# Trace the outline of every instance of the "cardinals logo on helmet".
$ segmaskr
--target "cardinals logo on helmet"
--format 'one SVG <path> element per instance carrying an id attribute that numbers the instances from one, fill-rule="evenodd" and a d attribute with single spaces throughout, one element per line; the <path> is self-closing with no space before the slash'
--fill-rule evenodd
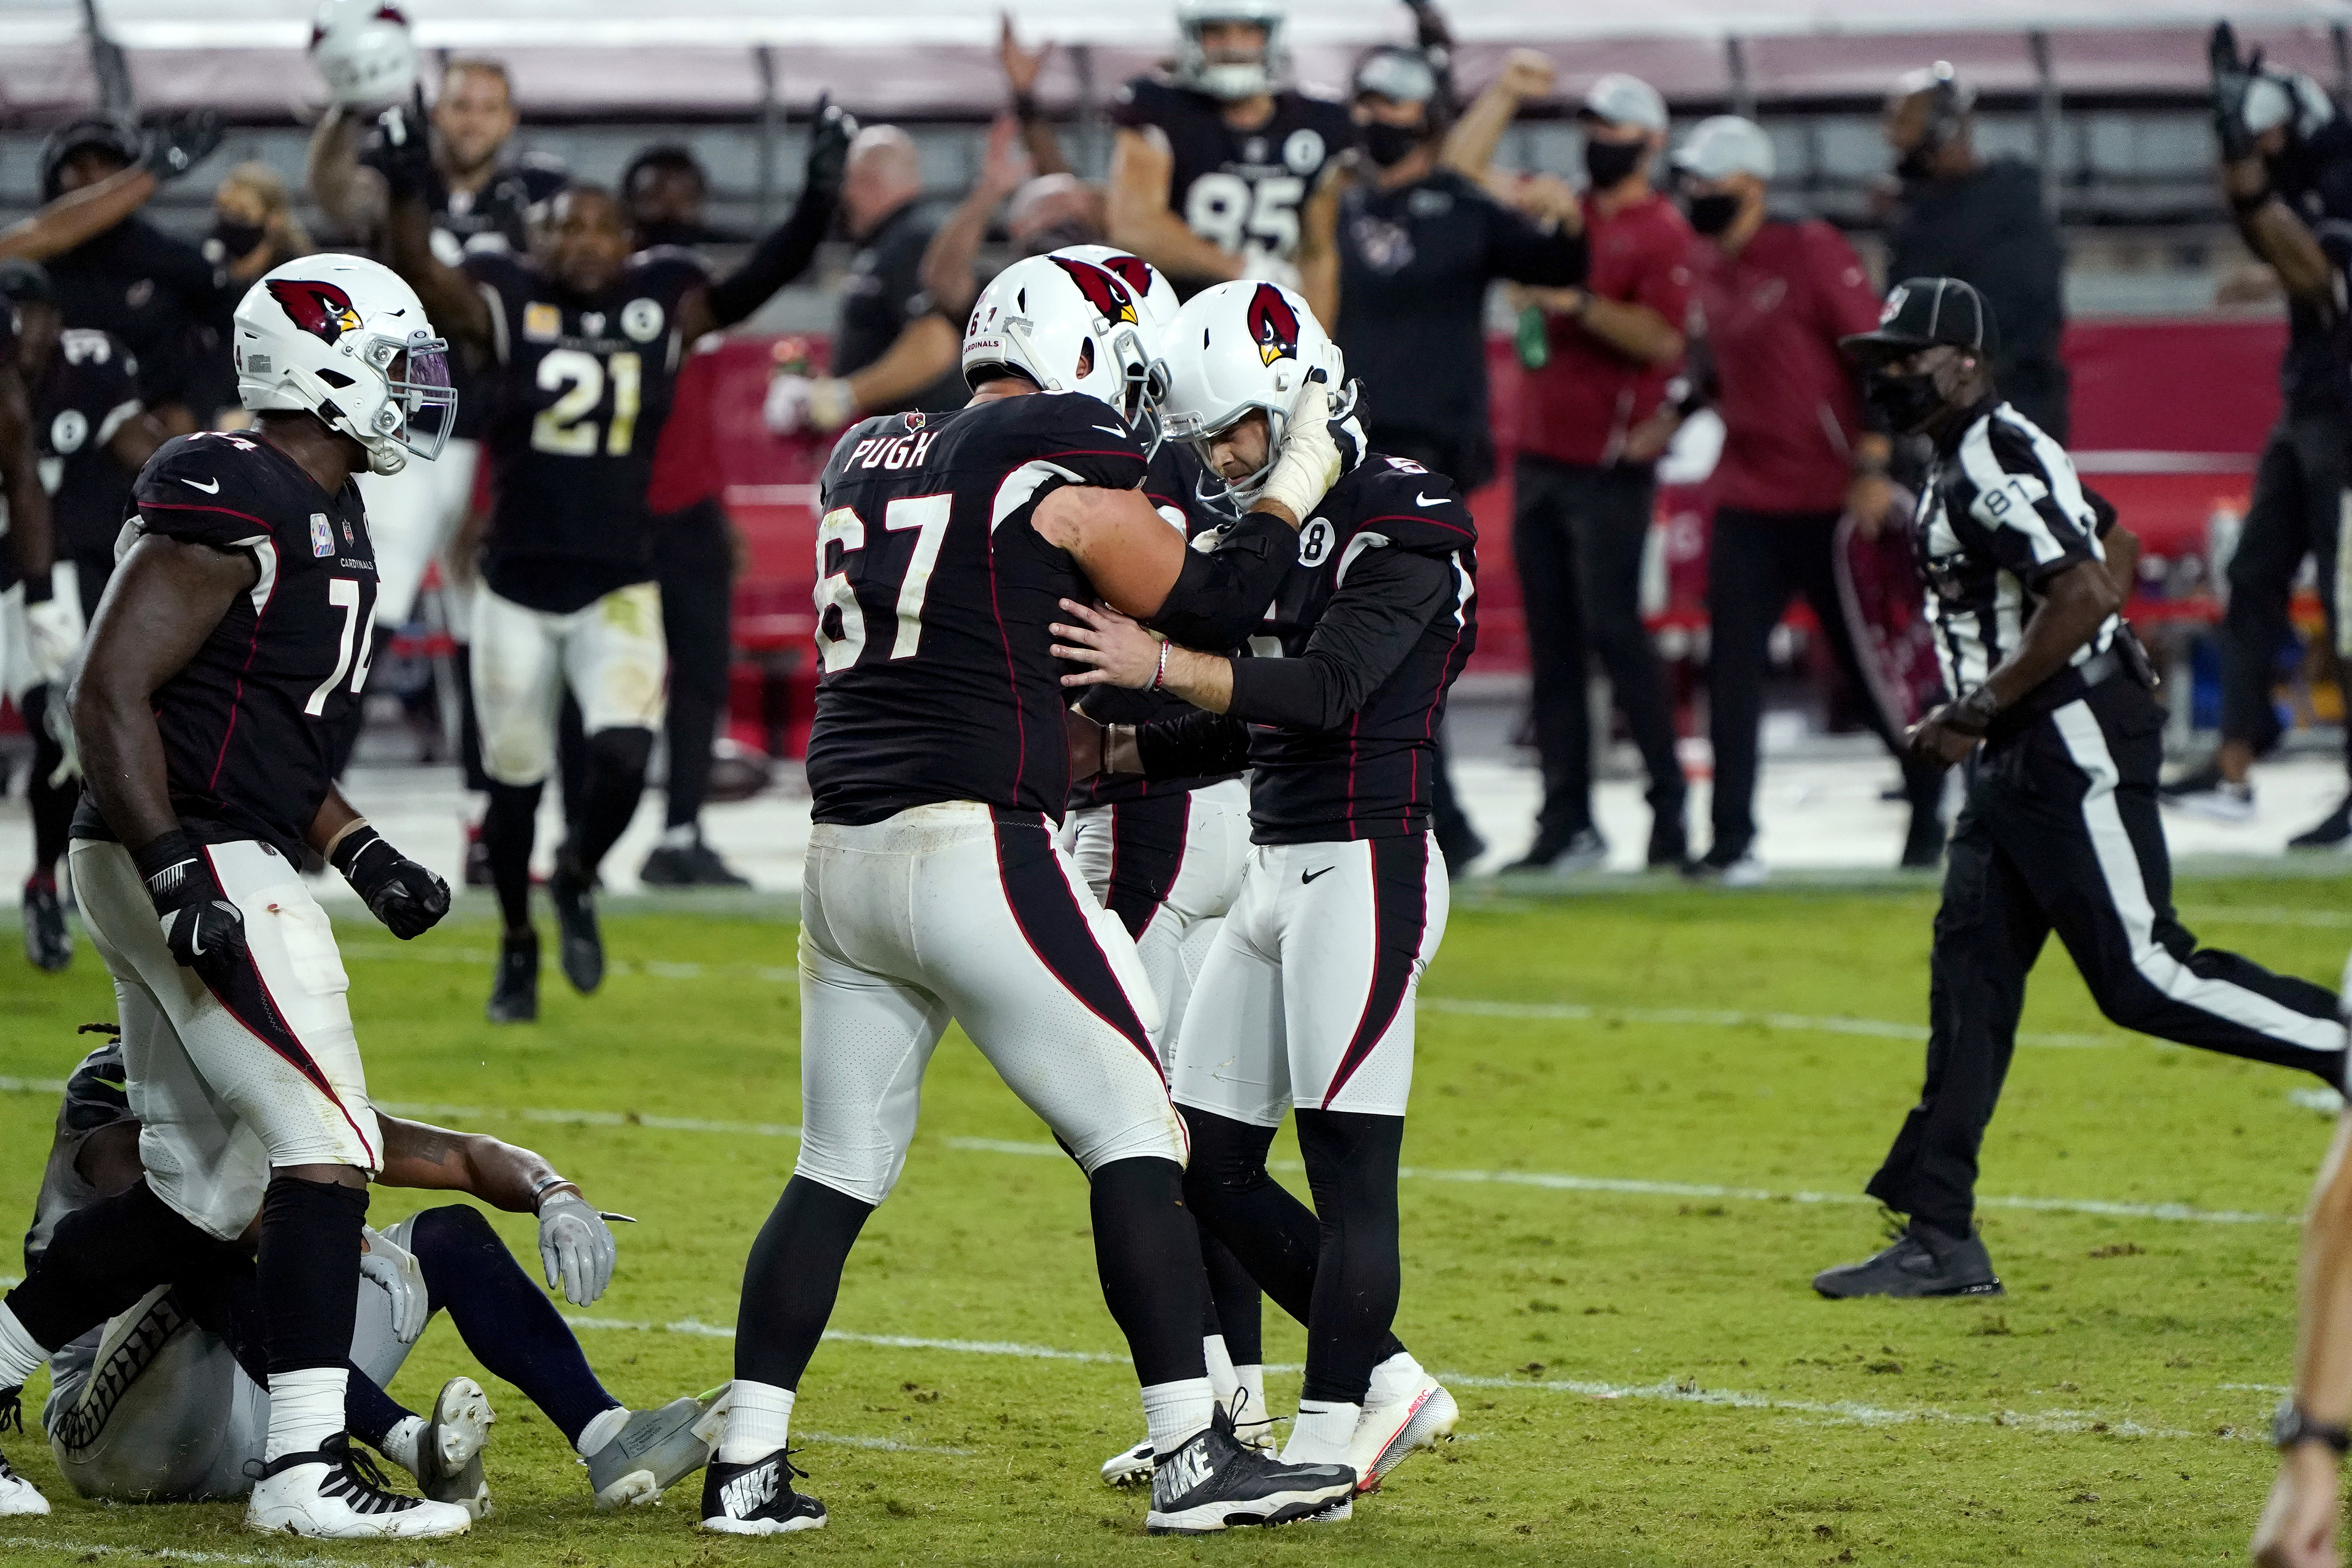
<path id="1" fill-rule="evenodd" d="M 272 279 L 267 287 L 298 328 L 333 344 L 344 331 L 359 331 L 362 323 L 347 293 L 339 286 L 327 282 L 293 279 Z"/>
<path id="2" fill-rule="evenodd" d="M 1051 258 L 1070 276 L 1097 314 L 1113 324 L 1139 322 L 1128 286 L 1108 270 L 1091 263 L 1057 257 Z"/>
<path id="3" fill-rule="evenodd" d="M 1297 358 L 1300 330 L 1297 315 L 1278 286 L 1263 282 L 1258 285 L 1247 311 L 1246 324 L 1265 364 L 1269 366 L 1278 358 Z"/>
<path id="4" fill-rule="evenodd" d="M 1127 253 L 1104 258 L 1099 265 L 1118 276 L 1136 295 L 1146 295 L 1150 293 L 1152 278 L 1150 265 L 1139 258 Z"/>

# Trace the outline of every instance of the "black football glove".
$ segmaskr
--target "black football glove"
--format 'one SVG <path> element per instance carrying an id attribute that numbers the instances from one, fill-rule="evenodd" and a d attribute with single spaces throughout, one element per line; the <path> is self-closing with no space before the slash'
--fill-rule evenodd
<path id="1" fill-rule="evenodd" d="M 830 103 L 829 93 L 821 94 L 812 111 L 810 143 L 804 169 L 805 184 L 831 195 L 837 195 L 843 184 L 850 145 L 860 129 L 856 119 L 846 110 Z"/>
<path id="2" fill-rule="evenodd" d="M 208 109 L 165 115 L 146 129 L 142 165 L 160 183 L 168 183 L 188 173 L 217 148 L 224 135 L 221 118 L 217 110 Z"/>
<path id="3" fill-rule="evenodd" d="M 2211 83 L 2211 108 L 2222 160 L 2233 163 L 2253 155 L 2253 140 L 2244 122 L 2244 104 L 2249 88 L 2260 70 L 2260 50 L 2251 62 L 2241 60 L 2233 30 L 2226 20 L 2216 24 L 2208 47 Z"/>
<path id="4" fill-rule="evenodd" d="M 205 859 L 184 833 L 174 830 L 133 853 L 133 860 L 145 881 L 167 945 L 175 962 L 209 978 L 233 967 L 246 957 L 247 947 L 244 918 L 237 906 L 226 899 Z"/>
<path id="5" fill-rule="evenodd" d="M 411 940 L 427 931 L 449 911 L 451 896 L 446 883 L 430 869 L 395 851 L 372 826 L 362 825 L 350 831 L 336 844 L 330 858 L 378 920 L 401 940 Z"/>
<path id="6" fill-rule="evenodd" d="M 383 157 L 380 164 L 392 200 L 397 202 L 408 197 L 427 201 L 433 174 L 429 121 L 420 84 L 413 92 L 410 102 L 387 108 L 376 118 Z"/>

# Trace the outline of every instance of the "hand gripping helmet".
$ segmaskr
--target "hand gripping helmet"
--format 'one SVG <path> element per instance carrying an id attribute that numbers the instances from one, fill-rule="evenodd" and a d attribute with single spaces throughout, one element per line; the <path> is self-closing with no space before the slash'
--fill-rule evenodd
<path id="1" fill-rule="evenodd" d="M 1016 261 L 1001 272 L 976 300 L 963 340 L 961 367 L 968 384 L 975 385 L 1007 368 L 1020 374 L 1046 392 L 1086 392 L 1112 405 L 1139 431 L 1152 427 L 1166 384 L 1166 367 L 1159 359 L 1147 291 L 1140 294 L 1111 269 L 1059 253 Z"/>
<path id="2" fill-rule="evenodd" d="M 323 0 L 315 16 L 308 52 L 337 104 L 352 107 L 389 104 L 407 99 L 417 76 L 417 54 L 405 16 L 393 0 Z"/>
<path id="3" fill-rule="evenodd" d="M 1307 380 L 1323 381 L 1337 403 L 1332 417 L 1345 419 L 1352 408 L 1352 392 L 1345 387 L 1344 358 L 1299 293 L 1269 281 L 1239 280 L 1203 290 L 1181 307 L 1160 342 L 1168 360 L 1170 388 L 1163 405 L 1168 436 L 1190 443 L 1211 471 L 1210 450 L 1213 439 L 1255 409 L 1267 415 L 1270 437 L 1265 464 L 1256 472 L 1228 486 L 1243 500 L 1252 500 L 1272 470 L 1294 403 Z"/>
<path id="4" fill-rule="evenodd" d="M 457 398 L 449 379 L 446 342 L 436 336 L 415 293 L 404 279 L 374 260 L 328 252 L 281 264 L 256 281 L 235 312 L 233 353 L 242 405 L 254 411 L 306 411 L 365 447 L 374 473 L 400 472 L 411 452 L 429 461 L 437 456 L 450 431 Z"/>
<path id="5" fill-rule="evenodd" d="M 1172 75 L 1177 84 L 1224 100 L 1244 100 L 1276 90 L 1286 61 L 1280 37 L 1286 10 L 1281 0 L 1179 0 L 1180 47 Z M 1263 28 L 1266 43 L 1255 60 L 1210 59 L 1201 36 L 1207 26 L 1218 22 L 1249 24 Z"/>

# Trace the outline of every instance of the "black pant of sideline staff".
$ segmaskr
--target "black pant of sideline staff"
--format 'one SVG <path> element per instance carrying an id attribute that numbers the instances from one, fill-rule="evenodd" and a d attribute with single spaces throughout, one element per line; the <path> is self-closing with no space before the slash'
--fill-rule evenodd
<path id="1" fill-rule="evenodd" d="M 1656 486 L 1648 467 L 1585 467 L 1524 456 L 1517 460 L 1514 542 L 1531 661 L 1535 729 L 1545 788 L 1535 846 L 1522 864 L 1531 868 L 1550 864 L 1570 849 L 1579 834 L 1591 833 L 1591 738 L 1586 679 L 1588 647 L 1598 649 L 1648 773 L 1654 826 L 1647 858 L 1652 865 L 1679 865 L 1687 855 L 1684 817 L 1686 786 L 1675 752 L 1675 733 L 1662 667 L 1640 615 L 1640 578 Z"/>
<path id="2" fill-rule="evenodd" d="M 730 521 L 716 498 L 708 498 L 688 508 L 654 520 L 659 587 L 669 663 L 665 736 L 667 759 L 665 835 L 646 863 L 643 879 L 657 885 L 749 885 L 702 842 L 698 816 L 708 795 L 713 749 L 729 700 L 732 647 L 733 537 Z"/>
<path id="3" fill-rule="evenodd" d="M 2273 430 L 2260 458 L 2251 502 L 2227 571 L 2231 593 L 2222 630 L 2222 734 L 2249 743 L 2258 756 L 2275 745 L 2282 731 L 2271 694 L 2279 651 L 2292 635 L 2288 606 L 2304 558 L 2312 555 L 2331 643 L 2338 622 L 2335 589 L 2347 476 L 2346 412 L 2332 409 L 2289 413 Z M 2352 766 L 2352 726 L 2347 726 L 2347 766 Z"/>
<path id="4" fill-rule="evenodd" d="M 2081 671 L 2062 673 L 2016 708 L 1976 757 L 1967 803 L 1954 834 L 1931 955 L 1931 1027 L 1925 1089 L 1866 1192 L 1939 1235 L 1925 1239 L 1932 1250 L 1971 1237 L 1979 1150 L 2011 1058 L 2027 978 L 2050 932 L 2058 933 L 2105 1016 L 2124 1027 L 2228 1055 L 2307 1069 L 2331 1087 L 2343 1084 L 2346 1037 L 2336 994 L 2308 981 L 2275 974 L 2232 952 L 2200 948 L 2172 913 L 2169 865 L 2155 794 L 2165 710 L 2113 655 L 2102 655 Z M 1875 1268 L 1900 1247 L 1853 1270 L 1832 1270 L 1815 1281 L 1825 1295 L 1859 1294 L 1833 1278 Z"/>
<path id="5" fill-rule="evenodd" d="M 1748 851 L 1756 832 L 1753 812 L 1764 679 L 1769 638 L 1793 593 L 1802 593 L 1821 626 L 1839 671 L 1858 697 L 1861 714 L 1900 763 L 1914 820 L 1903 863 L 1932 867 L 1941 849 L 1942 769 L 1909 757 L 1904 742 L 1874 698 L 1862 672 L 1839 591 L 1833 556 L 1838 513 L 1779 514 L 1722 507 L 1715 515 L 1708 563 L 1710 736 L 1714 758 L 1710 863 L 1729 864 Z"/>

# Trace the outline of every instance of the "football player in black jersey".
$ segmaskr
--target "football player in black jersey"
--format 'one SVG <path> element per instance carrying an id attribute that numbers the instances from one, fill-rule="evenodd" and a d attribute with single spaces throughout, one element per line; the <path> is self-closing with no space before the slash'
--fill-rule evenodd
<path id="1" fill-rule="evenodd" d="M 802 266 L 821 235 L 797 214 L 760 242 L 738 269 L 716 280 L 693 253 L 667 247 L 631 255 L 629 228 L 614 196 L 597 186 L 572 185 L 551 201 L 539 259 L 474 250 L 456 268 L 434 251 L 426 197 L 431 164 L 412 109 L 383 115 L 394 266 L 415 285 L 445 331 L 492 363 L 497 412 L 487 438 L 495 470 L 494 506 L 473 607 L 471 675 L 484 766 L 493 786 L 482 834 L 506 926 L 488 1015 L 496 1023 L 537 1017 L 540 945 L 530 915 L 530 868 L 538 798 L 554 760 L 560 697 L 568 687 L 587 730 L 585 784 L 547 887 L 559 921 L 563 973 L 583 994 L 601 984 L 604 958 L 592 900 L 601 862 L 635 815 L 655 733 L 663 722 L 666 649 L 646 497 L 654 457 L 687 344 L 745 318 Z"/>
<path id="2" fill-rule="evenodd" d="M 1102 731 L 1073 719 L 1074 772 L 1186 777 L 1250 766 L 1254 841 L 1242 890 L 1202 967 L 1179 1036 L 1171 1079 L 1192 1142 L 1187 1204 L 1309 1331 L 1305 1386 L 1285 1459 L 1349 1464 L 1367 1491 L 1413 1449 L 1451 1435 L 1457 1406 L 1390 1331 L 1400 1289 L 1396 1182 L 1412 1064 L 1414 991 L 1447 921 L 1448 880 L 1430 827 L 1435 742 L 1448 691 L 1475 645 L 1475 527 L 1452 482 L 1409 459 L 1370 455 L 1352 465 L 1301 524 L 1297 558 L 1250 646 L 1281 657 L 1237 659 L 1158 641 L 1132 622 L 1069 602 L 1056 655 L 1097 667 L 1065 682 L 1170 690 L 1196 708 L 1184 717 Z M 1185 305 L 1170 331 L 1169 432 L 1194 442 L 1245 503 L 1257 494 L 1284 431 L 1284 369 L 1319 366 L 1339 384 L 1341 356 L 1297 296 L 1271 284 L 1239 282 L 1212 289 Z M 1285 1112 L 1293 1109 L 1317 1209 L 1311 1212 L 1266 1174 L 1265 1155 Z"/>
<path id="3" fill-rule="evenodd" d="M 112 551 L 133 477 L 167 436 L 139 398 L 135 361 L 120 340 L 102 331 L 66 328 L 54 284 L 36 262 L 0 261 L 0 300 L 16 308 L 21 324 L 18 364 L 28 388 L 41 485 L 50 499 L 60 622 L 69 611 L 86 625 L 113 569 Z M 33 768 L 26 791 L 34 838 L 33 868 L 23 891 L 24 938 L 28 960 L 41 970 L 58 971 L 70 962 L 73 943 L 57 887 L 56 865 L 67 849 L 68 826 L 79 791 L 78 766 L 66 749 L 71 732 L 60 684 L 34 684 L 35 660 L 10 658 L 7 688 L 34 739 Z M 11 648 L 30 645 L 19 605 L 10 605 Z"/>
<path id="4" fill-rule="evenodd" d="M 1117 131 L 1108 188 L 1109 237 L 1167 272 L 1183 294 L 1224 279 L 1274 279 L 1297 285 L 1319 312 L 1336 314 L 1339 259 L 1332 245 L 1338 196 L 1328 179 L 1340 154 L 1358 143 L 1359 132 L 1346 106 L 1283 87 L 1282 0 L 1179 0 L 1180 51 L 1171 77 L 1141 76 L 1122 86 L 1112 106 Z"/>
<path id="5" fill-rule="evenodd" d="M 464 1509 L 384 1492 L 351 1458 L 343 1409 L 367 1182 L 383 1159 L 331 927 L 299 874 L 316 858 L 336 867 L 395 936 L 415 938 L 447 911 L 446 885 L 384 842 L 333 784 L 356 739 L 371 650 L 372 548 L 353 476 L 437 452 L 453 403 L 439 341 L 414 292 L 377 263 L 330 254 L 280 266 L 256 284 L 234 316 L 240 395 L 258 416 L 254 434 L 181 437 L 160 447 L 134 484 L 126 550 L 100 605 L 71 701 L 88 793 L 73 824 L 72 874 L 83 916 L 117 985 L 130 1102 L 140 1120 L 144 1183 L 61 1224 L 41 1262 L 0 1309 L 0 1396 L 7 1404 L 42 1359 L 259 1219 L 257 1264 L 272 1398 L 266 1453 L 247 1516 L 254 1528 L 333 1538 L 446 1536 L 468 1527 Z"/>
<path id="6" fill-rule="evenodd" d="M 961 358 L 975 396 L 961 411 L 877 416 L 846 432 L 822 478 L 817 642 L 822 666 L 807 765 L 814 808 L 802 901 L 803 1136 L 795 1173 L 754 1246 L 745 1271 L 727 1432 L 705 1480 L 705 1528 L 767 1534 L 823 1525 L 823 1505 L 794 1491 L 785 1447 L 796 1386 L 820 1342 L 850 1247 L 904 1166 L 927 1061 L 950 1021 L 960 1022 L 1008 1085 L 1045 1120 L 1089 1177 L 1098 1268 L 1108 1307 L 1129 1339 L 1157 1458 L 1148 1529 L 1193 1532 L 1298 1518 L 1349 1493 L 1355 1472 L 1338 1467 L 1283 1467 L 1240 1445 L 1206 1372 L 1198 1233 L 1181 1205 L 1182 1140 L 1151 1037 L 1158 1012 L 1125 930 L 1095 902 L 1052 834 L 1069 793 L 1064 692 L 1048 628 L 1063 598 L 1097 596 L 1209 646 L 1230 646 L 1256 617 L 1296 552 L 1295 518 L 1311 510 L 1343 462 L 1325 420 L 1328 391 L 1295 365 L 1289 392 L 1300 409 L 1258 502 L 1213 550 L 1190 550 L 1141 491 L 1150 457 L 1133 425 L 1147 414 L 1160 374 L 1129 285 L 1110 270 L 1065 257 L 1015 262 L 976 301 Z"/>

